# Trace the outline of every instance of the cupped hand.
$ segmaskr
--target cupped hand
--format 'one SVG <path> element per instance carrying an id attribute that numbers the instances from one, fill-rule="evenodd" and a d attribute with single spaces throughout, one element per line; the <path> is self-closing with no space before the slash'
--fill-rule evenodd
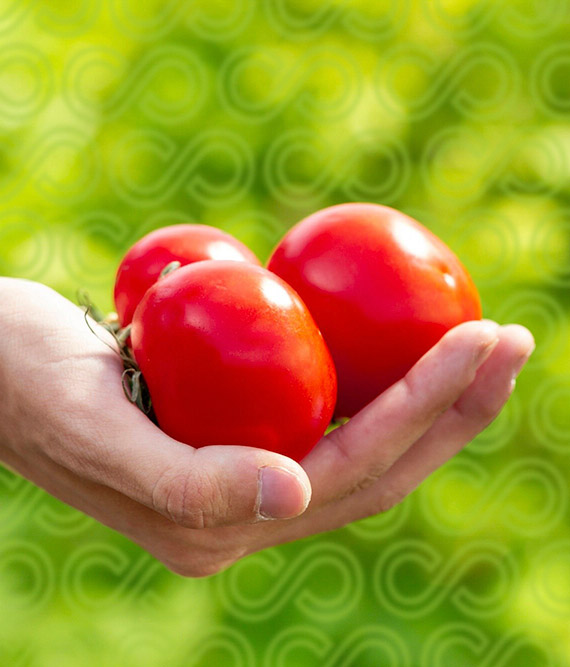
<path id="1" fill-rule="evenodd" d="M 343 526 L 349 522 L 387 510 L 405 498 L 421 481 L 466 445 L 498 415 L 514 388 L 514 380 L 535 347 L 531 334 L 519 325 L 500 326 L 492 321 L 468 322 L 449 331 L 405 376 L 344 425 L 326 435 L 300 464 L 279 454 L 243 446 L 213 446 L 195 449 L 168 437 L 124 396 L 121 381 L 122 365 L 109 332 L 92 322 L 97 337 L 90 331 L 79 308 L 44 285 L 0 277 L 0 461 L 58 498 L 137 542 L 173 571 L 185 576 L 207 576 L 225 568 L 244 556 L 267 547 Z"/>

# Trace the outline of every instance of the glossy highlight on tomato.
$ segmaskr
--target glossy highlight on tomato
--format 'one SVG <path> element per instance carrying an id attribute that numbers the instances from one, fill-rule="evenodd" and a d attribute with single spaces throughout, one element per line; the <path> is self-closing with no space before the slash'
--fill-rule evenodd
<path id="1" fill-rule="evenodd" d="M 419 358 L 441 338 L 446 331 L 462 322 L 481 318 L 481 304 L 477 290 L 466 269 L 452 251 L 436 236 L 415 220 L 392 208 L 373 204 L 356 203 L 338 205 L 317 212 L 301 221 L 286 234 L 269 259 L 268 268 L 292 286 L 307 305 L 323 335 L 335 362 L 338 378 L 338 400 L 335 412 L 337 417 L 351 417 L 407 372 Z"/>
<path id="2" fill-rule="evenodd" d="M 199 224 L 177 224 L 155 230 L 141 238 L 127 251 L 118 269 L 115 282 L 114 295 L 115 305 L 121 326 L 125 327 L 131 322 L 135 309 L 147 290 L 155 283 L 164 268 L 173 261 L 179 261 L 182 266 L 198 261 L 215 259 L 242 261 L 260 265 L 259 260 L 252 251 L 231 235 L 217 228 Z"/>
<path id="3" fill-rule="evenodd" d="M 332 359 L 321 334 L 307 308 L 291 287 L 266 269 L 244 262 L 217 260 L 199 262 L 182 267 L 159 279 L 146 293 L 134 314 L 131 337 L 134 355 L 148 386 L 159 425 L 171 437 L 195 447 L 210 445 L 246 445 L 270 450 L 301 460 L 323 435 L 331 419 L 336 399 L 336 375 Z"/>

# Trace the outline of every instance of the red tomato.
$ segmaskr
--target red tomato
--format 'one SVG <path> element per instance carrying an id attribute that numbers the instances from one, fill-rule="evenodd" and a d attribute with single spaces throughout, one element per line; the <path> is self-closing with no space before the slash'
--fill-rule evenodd
<path id="1" fill-rule="evenodd" d="M 481 318 L 481 305 L 477 290 L 466 270 L 450 249 L 436 236 L 413 219 L 391 208 L 372 204 L 355 203 L 335 206 L 322 210 L 301 221 L 287 233 L 270 258 L 268 268 L 289 283 L 301 296 L 322 332 L 335 362 L 338 378 L 338 401 L 335 413 L 339 418 L 352 416 L 398 379 L 402 378 L 415 362 L 451 328 L 464 321 Z"/>
<path id="2" fill-rule="evenodd" d="M 134 244 L 128 251 L 120 264 L 115 281 L 114 301 L 122 328 L 130 323 L 135 309 L 149 287 L 155 283 L 161 272 L 170 262 L 177 261 L 184 265 L 203 260 L 217 259 L 243 261 L 259 265 L 259 260 L 246 246 L 229 234 L 219 229 L 205 225 L 193 224 L 177 224 L 152 231 Z"/>
<path id="3" fill-rule="evenodd" d="M 331 419 L 336 398 L 336 376 L 333 362 L 320 332 L 307 308 L 289 285 L 265 269 L 245 262 L 225 261 L 204 261 L 180 268 L 156 282 L 146 293 L 134 314 L 131 335 L 134 354 L 148 386 L 159 425 L 170 436 L 195 447 L 224 444 L 253 446 L 275 451 L 300 460 L 322 436 Z"/>

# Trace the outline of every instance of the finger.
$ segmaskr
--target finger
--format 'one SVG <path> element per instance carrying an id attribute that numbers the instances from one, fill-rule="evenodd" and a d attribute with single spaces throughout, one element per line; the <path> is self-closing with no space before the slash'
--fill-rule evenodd
<path id="1" fill-rule="evenodd" d="M 498 345 L 489 359 L 479 370 L 473 383 L 446 413 L 439 418 L 432 428 L 409 449 L 386 473 L 376 489 L 371 489 L 367 497 L 363 496 L 358 502 L 363 508 L 374 495 L 379 495 L 383 511 L 394 505 L 410 493 L 428 476 L 456 454 L 482 431 L 497 417 L 512 393 L 515 379 L 534 349 L 534 341 L 531 333 L 524 327 L 517 325 L 508 325 L 500 329 Z"/>
<path id="2" fill-rule="evenodd" d="M 509 325 L 499 329 L 499 342 L 489 358 L 478 370 L 474 381 L 454 404 L 436 420 L 432 427 L 399 458 L 380 480 L 368 488 L 332 504 L 322 506 L 314 511 L 310 511 L 289 525 L 269 526 L 271 536 L 259 534 L 258 541 L 263 547 L 277 541 L 284 542 L 300 538 L 313 533 L 338 528 L 350 522 L 388 510 L 408 495 L 432 472 L 453 456 L 487 426 L 499 413 L 511 394 L 513 387 L 513 379 L 521 369 L 534 347 L 532 335 L 524 328 L 517 325 Z"/>
<path id="3" fill-rule="evenodd" d="M 387 471 L 408 448 L 429 429 L 441 413 L 454 403 L 474 379 L 478 367 L 488 358 L 498 341 L 497 335 L 498 327 L 495 323 L 478 321 L 465 323 L 448 332 L 409 372 L 406 376 L 383 393 L 347 423 L 326 436 L 304 460 L 303 464 L 313 484 L 313 506 L 340 499 L 372 484 Z"/>

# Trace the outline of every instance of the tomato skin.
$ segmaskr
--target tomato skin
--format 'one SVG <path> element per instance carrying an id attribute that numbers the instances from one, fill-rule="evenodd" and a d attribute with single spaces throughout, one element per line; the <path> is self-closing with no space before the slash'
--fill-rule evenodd
<path id="1" fill-rule="evenodd" d="M 303 299 L 321 330 L 335 362 L 338 378 L 338 400 L 335 412 L 337 417 L 351 417 L 407 372 L 421 356 L 439 340 L 446 331 L 464 321 L 480 319 L 482 314 L 478 292 L 467 271 L 454 254 L 441 240 L 415 220 L 391 208 L 373 204 L 355 203 L 335 206 L 319 211 L 301 221 L 286 234 L 269 259 L 268 268 L 289 283 Z"/>
<path id="2" fill-rule="evenodd" d="M 155 283 L 163 269 L 171 262 L 179 261 L 183 266 L 201 260 L 219 259 L 244 261 L 259 265 L 260 261 L 246 246 L 229 234 L 217 228 L 206 225 L 194 224 L 177 224 L 155 230 L 144 236 L 129 249 L 121 262 L 116 275 L 114 294 L 115 305 L 121 326 L 126 326 L 131 322 L 135 309 L 147 290 Z"/>
<path id="3" fill-rule="evenodd" d="M 148 386 L 160 427 L 172 437 L 195 447 L 224 444 L 253 446 L 274 451 L 301 460 L 322 436 L 331 419 L 336 399 L 336 374 L 330 353 L 309 311 L 291 287 L 266 269 L 243 262 L 218 260 L 198 262 L 178 269 L 157 281 L 146 293 L 134 314 L 131 335 L 134 354 Z"/>

